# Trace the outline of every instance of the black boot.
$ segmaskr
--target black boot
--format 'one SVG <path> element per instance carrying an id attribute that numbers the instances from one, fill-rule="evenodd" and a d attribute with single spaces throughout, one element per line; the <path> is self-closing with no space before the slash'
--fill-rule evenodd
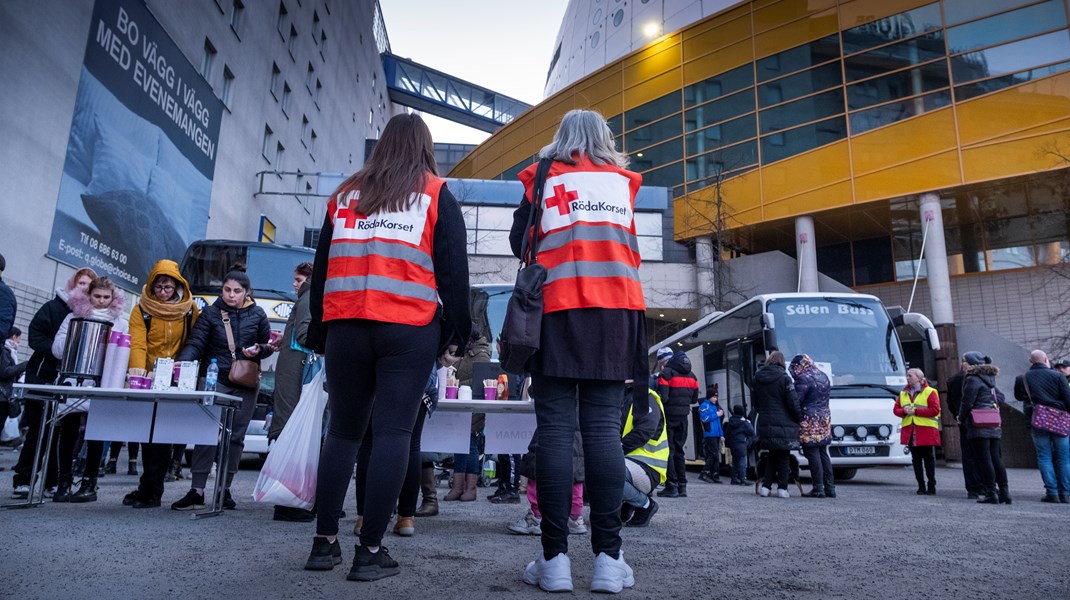
<path id="1" fill-rule="evenodd" d="M 928 483 L 926 493 L 928 495 L 936 495 L 936 485 L 934 480 L 930 480 Z"/>
<path id="2" fill-rule="evenodd" d="M 75 503 L 80 503 L 93 502 L 97 501 L 97 478 L 83 478 L 77 492 L 70 496 L 70 502 Z"/>
<path id="3" fill-rule="evenodd" d="M 117 474 L 117 459 L 109 459 L 106 463 L 103 470 L 104 474 Z"/>
<path id="4" fill-rule="evenodd" d="M 55 492 L 52 497 L 53 502 L 70 502 L 72 482 L 72 476 L 66 475 L 59 478 L 58 484 Z"/>
<path id="5" fill-rule="evenodd" d="M 924 480 L 918 480 L 918 488 L 916 492 L 916 495 L 926 495 L 926 488 Z"/>
<path id="6" fill-rule="evenodd" d="M 836 498 L 836 487 L 834 483 L 834 477 L 831 470 L 827 470 L 824 474 L 823 480 L 825 496 L 827 498 Z"/>
<path id="7" fill-rule="evenodd" d="M 679 497 L 676 484 L 670 482 L 666 483 L 664 489 L 656 493 L 658 497 L 663 497 L 674 498 Z"/>
<path id="8" fill-rule="evenodd" d="M 129 460 L 128 463 L 128 470 L 127 474 L 133 476 L 138 476 L 137 464 L 136 460 Z"/>
<path id="9" fill-rule="evenodd" d="M 686 486 L 686 484 L 677 484 L 677 493 L 680 498 L 687 497 Z"/>
<path id="10" fill-rule="evenodd" d="M 1009 486 L 1000 486 L 999 491 L 998 500 L 1000 504 L 1005 504 L 1012 505 L 1012 499 L 1009 494 Z"/>
<path id="11" fill-rule="evenodd" d="M 977 502 L 981 504 L 999 504 L 998 490 L 994 488 L 993 489 L 987 490 L 985 492 Z"/>
<path id="12" fill-rule="evenodd" d="M 817 498 L 825 498 L 826 495 L 823 484 L 819 486 L 815 484 L 810 492 L 802 494 L 804 497 Z"/>

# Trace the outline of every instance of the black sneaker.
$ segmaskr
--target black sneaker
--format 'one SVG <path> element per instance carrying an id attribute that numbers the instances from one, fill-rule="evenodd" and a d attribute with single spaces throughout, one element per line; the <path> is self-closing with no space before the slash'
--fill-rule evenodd
<path id="1" fill-rule="evenodd" d="M 224 489 L 224 495 L 222 505 L 224 509 L 229 510 L 235 510 L 237 505 L 236 504 L 232 497 L 230 489 Z"/>
<path id="2" fill-rule="evenodd" d="M 633 517 L 628 521 L 627 526 L 630 527 L 646 527 L 649 523 L 651 519 L 658 510 L 658 505 L 651 497 L 649 506 L 645 508 L 636 508 Z"/>
<path id="3" fill-rule="evenodd" d="M 205 509 L 205 498 L 203 494 L 199 494 L 195 490 L 190 489 L 185 496 L 171 505 L 172 510 L 186 511 L 193 510 Z"/>
<path id="4" fill-rule="evenodd" d="M 510 490 L 495 496 L 490 497 L 489 499 L 492 503 L 499 504 L 520 504 L 519 492 Z"/>
<path id="5" fill-rule="evenodd" d="M 314 537 L 313 542 L 313 546 L 304 568 L 307 570 L 332 570 L 335 565 L 341 564 L 342 560 L 341 550 L 337 539 L 333 542 L 328 542 L 327 538 L 321 537 Z"/>
<path id="6" fill-rule="evenodd" d="M 382 545 L 377 553 L 371 553 L 366 546 L 357 545 L 352 567 L 346 580 L 357 581 L 372 581 L 399 574 L 400 570 L 397 562 L 391 558 L 386 547 Z"/>
<path id="7" fill-rule="evenodd" d="M 636 509 L 633 505 L 623 502 L 621 509 L 620 514 L 622 525 L 626 525 L 633 517 Z"/>
<path id="8" fill-rule="evenodd" d="M 125 495 L 121 503 L 125 506 L 130 506 L 134 505 L 137 501 L 141 499 L 140 489 L 137 489 Z"/>
<path id="9" fill-rule="evenodd" d="M 279 505 L 274 506 L 273 520 L 277 521 L 298 522 L 310 522 L 316 520 L 316 513 L 304 509 Z"/>
<path id="10" fill-rule="evenodd" d="M 140 496 L 131 506 L 136 509 L 151 508 L 156 508 L 161 506 L 161 500 L 159 497 L 151 496 Z"/>

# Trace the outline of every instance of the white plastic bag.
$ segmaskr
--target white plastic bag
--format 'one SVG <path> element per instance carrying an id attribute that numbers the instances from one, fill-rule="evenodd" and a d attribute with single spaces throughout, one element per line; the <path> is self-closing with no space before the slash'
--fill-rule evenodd
<path id="1" fill-rule="evenodd" d="M 321 442 L 321 432 L 327 395 L 323 388 L 325 369 L 320 369 L 311 382 L 303 386 L 300 399 L 279 437 L 272 446 L 253 491 L 253 501 L 305 509 L 311 509 L 315 501 L 317 473 Z"/>
<path id="2" fill-rule="evenodd" d="M 2 433 L 0 433 L 0 442 L 6 443 L 20 438 L 19 421 L 18 417 L 8 417 L 5 422 L 2 429 Z"/>

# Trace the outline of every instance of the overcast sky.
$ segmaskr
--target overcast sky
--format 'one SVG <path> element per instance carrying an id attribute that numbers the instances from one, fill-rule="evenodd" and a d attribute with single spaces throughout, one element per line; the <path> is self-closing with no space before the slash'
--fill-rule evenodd
<path id="1" fill-rule="evenodd" d="M 537 104 L 541 99 L 554 44 L 568 0 L 509 1 L 495 0 L 379 0 L 393 53 L 529 104 Z M 436 142 L 479 143 L 489 136 L 485 132 L 425 115 Z"/>

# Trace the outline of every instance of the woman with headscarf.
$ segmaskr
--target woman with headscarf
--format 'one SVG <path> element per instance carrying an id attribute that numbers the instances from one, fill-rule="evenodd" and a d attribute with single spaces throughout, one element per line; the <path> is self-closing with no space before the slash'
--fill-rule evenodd
<path id="1" fill-rule="evenodd" d="M 828 447 L 831 441 L 831 415 L 829 403 L 830 382 L 826 374 L 816 367 L 815 362 L 807 355 L 801 354 L 793 357 L 789 370 L 794 380 L 795 391 L 798 398 L 802 414 L 799 439 L 810 470 L 812 485 L 811 491 L 803 496 L 815 498 L 835 498 L 836 494 L 830 457 L 828 451 Z"/>
<path id="2" fill-rule="evenodd" d="M 893 410 L 894 414 L 902 419 L 901 432 L 901 443 L 910 449 L 915 475 L 918 485 L 917 495 L 936 495 L 935 472 L 935 447 L 941 444 L 939 425 L 939 417 L 941 409 L 939 394 L 927 381 L 921 369 L 911 368 L 907 370 L 907 384 L 901 392 Z"/>
<path id="3" fill-rule="evenodd" d="M 541 512 L 542 552 L 524 570 L 523 581 L 547 591 L 572 591 L 571 559 L 567 556 L 572 485 L 573 440 L 577 429 L 581 432 L 585 459 L 586 487 L 590 505 L 591 547 L 595 555 L 592 591 L 616 593 L 634 585 L 634 573 L 622 556 L 620 531 L 625 467 L 620 435 L 621 406 L 626 380 L 643 381 L 647 376 L 644 296 L 638 271 L 640 263 L 634 212 L 641 176 L 626 169 L 628 157 L 616 150 L 611 131 L 600 113 L 574 109 L 565 115 L 551 143 L 540 151 L 540 159 L 551 161 L 545 182 L 536 183 L 538 163 L 518 174 L 526 193 L 515 213 L 510 235 L 511 250 L 519 258 L 534 244 L 538 262 L 547 268 L 540 349 L 528 362 L 538 430 L 537 499 Z M 632 394 L 641 415 L 649 409 L 647 390 L 638 384 Z M 537 221 L 528 227 L 537 185 L 541 186 Z"/>
<path id="4" fill-rule="evenodd" d="M 187 282 L 180 273 L 178 264 L 170 260 L 160 260 L 154 266 L 147 279 L 138 303 L 132 310 L 130 323 L 131 349 L 128 365 L 128 375 L 142 377 L 153 370 L 157 358 L 174 358 L 189 336 L 200 313 L 193 299 Z M 160 507 L 164 484 L 173 453 L 173 444 L 142 444 L 143 473 L 137 489 L 124 497 L 123 504 L 139 508 Z"/>
<path id="5" fill-rule="evenodd" d="M 957 416 L 960 423 L 965 423 L 967 427 L 967 439 L 973 448 L 982 482 L 983 493 L 977 502 L 987 504 L 1012 504 L 1006 471 L 1002 460 L 1000 442 L 1002 435 L 1001 427 L 979 427 L 972 417 L 972 410 L 977 409 L 999 409 L 999 404 L 993 391 L 999 370 L 996 366 L 992 365 L 990 358 L 977 351 L 970 351 L 963 354 L 963 360 L 966 364 L 961 407 Z"/>

